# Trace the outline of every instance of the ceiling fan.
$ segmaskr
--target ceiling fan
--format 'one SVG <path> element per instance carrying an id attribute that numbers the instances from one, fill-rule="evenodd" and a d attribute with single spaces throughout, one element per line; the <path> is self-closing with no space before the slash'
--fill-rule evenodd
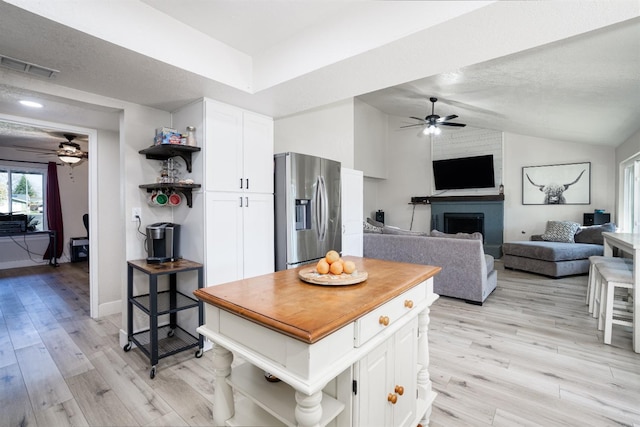
<path id="1" fill-rule="evenodd" d="M 88 159 L 88 153 L 81 150 L 80 145 L 76 143 L 72 142 L 76 137 L 76 135 L 70 134 L 62 134 L 67 140 L 67 142 L 60 142 L 59 147 L 56 153 L 59 159 L 64 162 L 71 165 L 77 164 L 83 160 Z"/>
<path id="2" fill-rule="evenodd" d="M 66 141 L 60 142 L 57 149 L 52 149 L 32 147 L 20 146 L 14 145 L 15 148 L 21 151 L 32 152 L 47 156 L 56 155 L 58 159 L 67 164 L 73 166 L 88 158 L 88 153 L 82 150 L 79 144 L 73 142 L 77 137 L 77 135 L 66 133 L 63 135 Z"/>
<path id="3" fill-rule="evenodd" d="M 432 104 L 432 113 L 424 118 L 424 119 L 416 117 L 409 117 L 412 119 L 418 120 L 420 123 L 400 127 L 405 128 L 418 126 L 422 126 L 423 128 L 418 135 L 424 135 L 433 134 L 438 135 L 441 131 L 439 126 L 466 127 L 466 124 L 450 122 L 448 121 L 459 117 L 456 115 L 449 115 L 442 118 L 434 113 L 435 103 L 438 99 L 431 96 L 430 100 Z"/>

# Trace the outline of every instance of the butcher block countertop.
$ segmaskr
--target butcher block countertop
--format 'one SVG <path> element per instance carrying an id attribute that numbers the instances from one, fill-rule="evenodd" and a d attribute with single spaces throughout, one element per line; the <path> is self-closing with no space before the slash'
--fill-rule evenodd
<path id="1" fill-rule="evenodd" d="M 367 271 L 368 279 L 360 284 L 340 286 L 325 286 L 306 283 L 298 277 L 298 271 L 313 268 L 312 264 L 295 269 L 282 271 L 196 290 L 194 294 L 202 301 L 269 328 L 310 344 L 316 342 L 388 301 L 440 272 L 441 267 L 396 262 L 347 256 L 343 259 L 355 261 L 358 271 Z"/>

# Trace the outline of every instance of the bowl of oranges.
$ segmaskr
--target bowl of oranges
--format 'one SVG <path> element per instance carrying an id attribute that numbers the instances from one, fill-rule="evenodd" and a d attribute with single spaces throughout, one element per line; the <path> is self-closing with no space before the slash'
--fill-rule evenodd
<path id="1" fill-rule="evenodd" d="M 358 271 L 354 262 L 350 260 L 343 260 L 338 252 L 334 250 L 330 250 L 326 254 L 324 258 L 320 259 L 313 268 L 303 268 L 298 272 L 300 279 L 308 283 L 333 286 L 350 285 L 360 283 L 366 280 L 369 275 L 363 271 Z"/>

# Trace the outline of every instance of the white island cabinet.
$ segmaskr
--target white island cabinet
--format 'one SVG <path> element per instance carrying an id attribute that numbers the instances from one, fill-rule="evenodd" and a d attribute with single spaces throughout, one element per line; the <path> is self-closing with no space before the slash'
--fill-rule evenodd
<path id="1" fill-rule="evenodd" d="M 213 421 L 215 425 L 308 426 L 403 426 L 428 425 L 434 395 L 429 375 L 428 337 L 429 307 L 438 297 L 433 291 L 433 277 L 441 268 L 348 256 L 361 272 L 367 272 L 368 278 L 362 283 L 344 286 L 326 286 L 309 284 L 299 279 L 299 273 L 311 268 L 306 266 L 196 290 L 195 295 L 205 303 L 205 323 L 197 331 L 215 343 L 213 351 L 214 377 Z M 266 370 L 282 380 L 276 383 L 267 382 L 263 374 Z M 233 353 L 245 361 L 232 369 Z"/>

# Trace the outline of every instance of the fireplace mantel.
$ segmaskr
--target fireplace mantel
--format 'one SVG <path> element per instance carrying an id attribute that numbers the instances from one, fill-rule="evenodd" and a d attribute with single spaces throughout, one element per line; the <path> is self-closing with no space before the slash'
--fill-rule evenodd
<path id="1" fill-rule="evenodd" d="M 500 194 L 496 195 L 479 195 L 457 196 L 431 196 L 426 199 L 428 204 L 440 203 L 447 202 L 479 202 L 500 201 L 504 201 L 504 194 Z"/>

